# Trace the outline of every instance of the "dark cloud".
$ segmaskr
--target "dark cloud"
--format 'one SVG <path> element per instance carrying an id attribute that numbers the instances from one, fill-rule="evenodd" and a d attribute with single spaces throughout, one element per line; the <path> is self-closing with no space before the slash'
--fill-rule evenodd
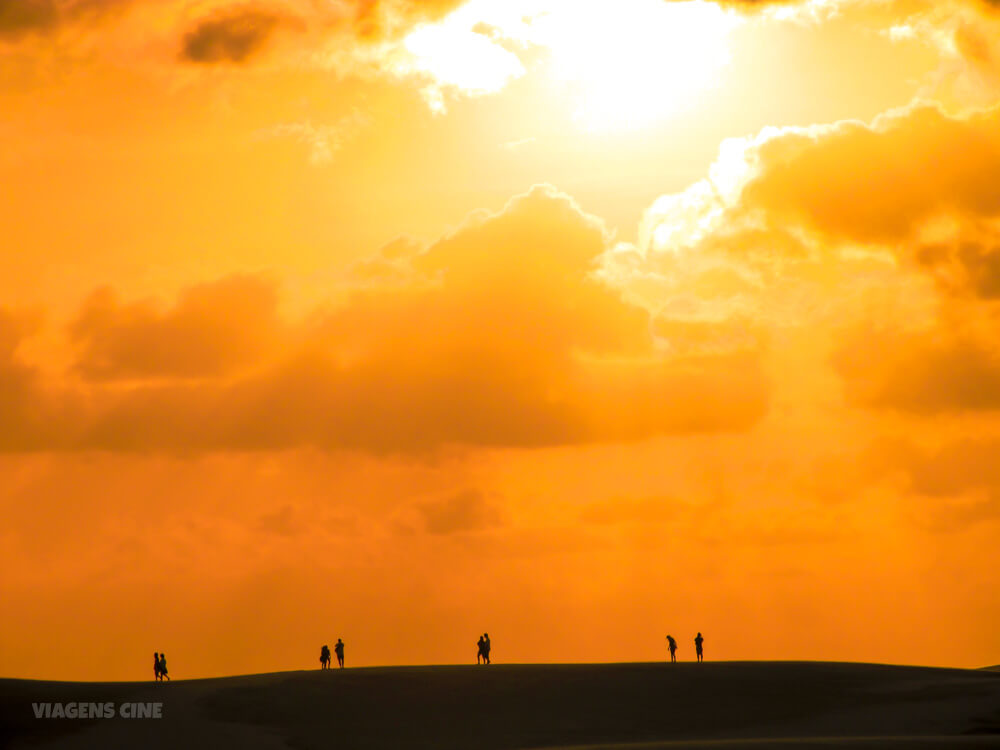
<path id="1" fill-rule="evenodd" d="M 425 523 L 425 528 L 429 533 L 443 535 L 466 531 L 473 531 L 493 527 L 501 524 L 500 510 L 478 490 L 469 489 L 442 500 L 421 505 L 419 511 Z"/>
<path id="2" fill-rule="evenodd" d="M 436 20 L 461 4 L 461 0 L 448 0 L 389 2 L 382 0 L 352 0 L 346 3 L 325 7 L 318 5 L 302 5 L 302 17 L 290 15 L 286 8 L 262 3 L 244 6 L 236 5 L 218 10 L 215 14 L 201 20 L 183 36 L 180 57 L 184 61 L 203 64 L 248 62 L 265 48 L 280 28 L 311 29 L 323 32 L 346 32 L 363 41 L 373 41 L 405 34 L 417 23 Z"/>
<path id="3" fill-rule="evenodd" d="M 4 38 L 15 38 L 34 32 L 47 32 L 56 26 L 59 21 L 59 13 L 58 8 L 54 0 L 0 0 L 0 41 Z"/>
<path id="4" fill-rule="evenodd" d="M 951 411 L 1000 409 L 1000 353 L 993 342 L 985 342 L 942 326 L 922 332 L 867 328 L 851 331 L 833 357 L 833 365 L 844 380 L 848 399 L 854 404 L 925 414 L 933 414 Z"/>
<path id="5" fill-rule="evenodd" d="M 76 24 L 92 24 L 124 10 L 134 4 L 135 0 L 0 0 L 0 41 L 4 38 L 14 39 L 31 34 L 49 34 L 64 26 Z"/>
<path id="6" fill-rule="evenodd" d="M 263 49 L 275 31 L 287 21 L 286 17 L 272 11 L 255 8 L 238 8 L 203 20 L 184 35 L 180 58 L 193 63 L 243 63 Z"/>
<path id="7" fill-rule="evenodd" d="M 966 294 L 985 299 L 1000 299 L 1000 236 L 993 243 L 969 240 L 958 240 L 954 242 L 929 244 L 918 247 L 915 256 L 919 264 L 931 271 L 946 291 L 955 294 Z"/>
<path id="8" fill-rule="evenodd" d="M 289 26 L 326 32 L 345 32 L 361 42 L 400 38 L 419 23 L 437 21 L 462 4 L 464 0 L 344 0 L 338 3 L 293 3 L 295 16 L 290 15 L 289 4 L 261 0 L 248 5 L 238 2 L 217 8 L 214 14 L 200 20 L 183 34 L 179 58 L 184 61 L 199 63 L 242 63 L 251 59 L 265 47 L 278 28 Z M 17 39 L 34 33 L 48 34 L 68 25 L 91 24 L 137 4 L 136 0 L 0 0 L 0 39 Z M 727 0 L 726 5 L 747 10 L 774 4 L 782 4 L 784 0 Z M 178 17 L 183 17 L 186 7 L 180 0 L 163 0 L 163 5 L 176 7 Z"/>

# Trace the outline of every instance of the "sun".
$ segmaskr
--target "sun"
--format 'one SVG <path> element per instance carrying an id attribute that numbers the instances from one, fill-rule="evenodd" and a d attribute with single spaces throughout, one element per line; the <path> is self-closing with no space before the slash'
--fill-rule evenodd
<path id="1" fill-rule="evenodd" d="M 413 68 L 427 74 L 435 91 L 450 90 L 467 95 L 495 94 L 509 81 L 527 72 L 520 57 L 533 50 L 550 81 L 554 96 L 566 102 L 580 128 L 590 131 L 632 130 L 650 125 L 693 105 L 705 90 L 711 87 L 728 61 L 731 32 L 742 22 L 740 14 L 706 1 L 670 2 L 663 0 L 471 0 L 436 25 L 416 29 L 404 42 Z"/>
<path id="2" fill-rule="evenodd" d="M 731 31 L 739 21 L 737 15 L 709 2 L 665 2 L 661 0 L 627 0 L 611 3 L 583 2 L 538 19 L 538 36 L 551 52 L 553 74 L 575 99 L 575 116 L 580 125 L 589 131 L 630 130 L 650 125 L 694 104 L 699 94 L 711 85 L 729 59 L 728 42 Z"/>

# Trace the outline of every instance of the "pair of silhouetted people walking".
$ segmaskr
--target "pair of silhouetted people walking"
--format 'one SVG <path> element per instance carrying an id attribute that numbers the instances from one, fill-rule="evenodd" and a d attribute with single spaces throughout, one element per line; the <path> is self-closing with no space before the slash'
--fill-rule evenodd
<path id="1" fill-rule="evenodd" d="M 321 649 L 320 659 L 321 665 L 321 669 L 331 669 L 331 654 L 328 645 L 323 645 Z M 344 668 L 344 655 L 345 645 L 340 637 L 334 647 L 334 651 L 337 657 L 338 662 L 340 669 Z"/>
<path id="2" fill-rule="evenodd" d="M 478 643 L 477 664 L 490 664 L 490 657 L 491 643 L 488 633 L 485 633 L 479 638 Z"/>
<path id="3" fill-rule="evenodd" d="M 696 654 L 696 658 L 698 662 L 703 661 L 703 645 L 704 639 L 701 633 L 699 631 L 694 639 Z M 676 662 L 676 652 L 678 647 L 676 641 L 671 635 L 667 635 L 666 637 L 671 662 Z"/>
<path id="4" fill-rule="evenodd" d="M 165 655 L 166 654 L 154 652 L 154 675 L 156 681 L 162 681 L 164 678 L 169 681 L 170 680 Z"/>

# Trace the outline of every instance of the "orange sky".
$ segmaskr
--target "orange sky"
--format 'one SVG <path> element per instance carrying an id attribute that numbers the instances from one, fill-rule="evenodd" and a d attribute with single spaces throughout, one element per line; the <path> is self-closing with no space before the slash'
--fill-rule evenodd
<path id="1" fill-rule="evenodd" d="M 490 631 L 497 661 L 607 661 L 664 659 L 664 634 L 677 636 L 685 660 L 700 629 L 709 659 L 844 659 L 976 667 L 1000 661 L 1000 337 L 1000 5 L 989 0 L 809 0 L 783 3 L 644 0 L 257 0 L 0 0 L 0 614 L 0 676 L 70 679 L 146 679 L 151 651 L 166 650 L 176 677 L 316 667 L 320 645 L 344 638 L 350 665 L 469 662 L 478 633 Z"/>

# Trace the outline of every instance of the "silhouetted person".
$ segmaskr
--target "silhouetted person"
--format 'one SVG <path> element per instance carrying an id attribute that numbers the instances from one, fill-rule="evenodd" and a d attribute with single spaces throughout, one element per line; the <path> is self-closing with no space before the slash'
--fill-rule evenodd
<path id="1" fill-rule="evenodd" d="M 165 655 L 164 653 L 161 653 L 159 659 L 159 667 L 161 675 L 161 679 L 165 678 L 169 681 L 170 679 L 167 666 Z"/>
<path id="2" fill-rule="evenodd" d="M 699 662 L 703 661 L 703 638 L 700 632 L 699 632 L 694 640 L 696 648 L 696 657 Z"/>
<path id="3" fill-rule="evenodd" d="M 491 643 L 489 638 L 488 633 L 484 633 L 483 637 L 484 643 L 483 648 L 484 660 L 487 665 L 491 663 L 490 658 Z"/>
<path id="4" fill-rule="evenodd" d="M 477 658 L 477 664 L 485 663 L 486 654 L 485 651 L 485 641 L 483 636 L 481 635 L 478 640 L 477 647 L 478 645 Z"/>
<path id="5" fill-rule="evenodd" d="M 341 669 L 344 668 L 344 648 L 345 646 L 342 640 L 339 638 L 334 648 L 338 661 L 339 666 Z"/>
<path id="6" fill-rule="evenodd" d="M 329 669 L 331 665 L 331 653 L 328 645 L 323 645 L 321 649 L 320 662 L 321 660 L 321 669 Z"/>
<path id="7" fill-rule="evenodd" d="M 160 661 L 158 652 L 154 652 L 154 677 L 156 681 L 160 681 L 162 676 L 160 668 Z"/>
<path id="8" fill-rule="evenodd" d="M 668 650 L 669 648 L 671 662 L 676 662 L 676 656 L 677 644 L 675 640 L 671 635 L 667 635 L 666 638 L 668 642 Z"/>

